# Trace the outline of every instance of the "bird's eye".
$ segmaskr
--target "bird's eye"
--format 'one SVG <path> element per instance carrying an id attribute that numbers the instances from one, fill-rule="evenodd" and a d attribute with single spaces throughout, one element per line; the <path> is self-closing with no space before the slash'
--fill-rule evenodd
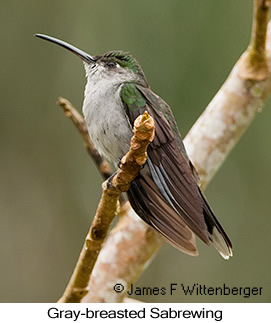
<path id="1" fill-rule="evenodd" d="M 113 68 L 117 66 L 117 63 L 113 62 L 114 61 L 110 61 L 105 64 L 109 67 L 112 68 Z"/>

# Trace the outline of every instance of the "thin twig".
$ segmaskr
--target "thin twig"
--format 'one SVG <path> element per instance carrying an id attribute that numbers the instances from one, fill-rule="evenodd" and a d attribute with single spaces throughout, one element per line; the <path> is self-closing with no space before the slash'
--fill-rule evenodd
<path id="1" fill-rule="evenodd" d="M 74 124 L 79 132 L 83 140 L 84 145 L 92 159 L 93 159 L 101 175 L 106 179 L 112 175 L 112 171 L 109 164 L 103 159 L 95 147 L 89 136 L 88 129 L 87 131 L 87 126 L 83 117 L 72 105 L 66 98 L 58 97 L 57 103 L 63 110 L 66 116 L 71 119 Z"/>
<path id="2" fill-rule="evenodd" d="M 134 123 L 134 134 L 131 140 L 129 152 L 122 158 L 119 169 L 108 186 L 107 181 L 103 183 L 103 190 L 101 199 L 96 212 L 95 216 L 88 233 L 78 261 L 75 268 L 72 276 L 64 293 L 59 302 L 80 302 L 83 297 L 88 293 L 88 283 L 94 266 L 115 215 L 116 215 L 119 197 L 122 192 L 126 192 L 146 161 L 147 157 L 147 147 L 154 137 L 154 120 L 146 111 L 143 115 L 138 117 Z"/>
<path id="3" fill-rule="evenodd" d="M 266 36 L 268 19 L 271 2 L 270 0 L 254 0 L 253 19 L 251 38 L 250 43 L 246 52 L 242 56 L 240 60 L 239 69 L 239 75 L 244 79 L 255 80 L 259 81 L 264 80 L 268 77 L 268 70 L 266 52 Z"/>

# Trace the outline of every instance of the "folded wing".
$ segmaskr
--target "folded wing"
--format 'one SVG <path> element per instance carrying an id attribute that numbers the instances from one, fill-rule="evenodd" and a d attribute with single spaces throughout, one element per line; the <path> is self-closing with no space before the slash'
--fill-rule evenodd
<path id="1" fill-rule="evenodd" d="M 173 115 L 168 105 L 158 96 L 153 93 L 150 89 L 137 85 L 128 84 L 130 92 L 135 91 L 136 100 L 130 100 L 128 103 L 123 100 L 126 110 L 127 116 L 131 125 L 137 116 L 147 110 L 150 115 L 155 119 L 155 137 L 153 142 L 149 145 L 147 163 L 139 176 L 134 180 L 128 193 L 128 196 L 132 206 L 136 212 L 141 218 L 160 232 L 172 245 L 185 252 L 192 255 L 196 255 L 197 251 L 193 232 L 203 241 L 207 244 L 213 244 L 223 257 L 227 258 L 232 255 L 231 250 L 232 246 L 230 241 L 223 229 L 217 220 L 198 186 L 194 169 L 187 155 Z"/>

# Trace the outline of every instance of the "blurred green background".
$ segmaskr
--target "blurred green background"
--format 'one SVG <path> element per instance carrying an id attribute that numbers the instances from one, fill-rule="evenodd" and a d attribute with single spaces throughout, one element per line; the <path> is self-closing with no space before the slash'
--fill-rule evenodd
<path id="1" fill-rule="evenodd" d="M 112 49 L 122 49 L 131 52 L 141 63 L 153 90 L 165 99 L 171 106 L 176 116 L 183 137 L 215 94 L 246 47 L 250 37 L 252 10 L 252 1 L 242 0 L 88 0 L 2 1 L 0 5 L 1 60 L 0 86 L 1 92 L 0 125 L 1 154 L 0 165 L 0 302 L 54 302 L 61 296 L 74 267 L 101 193 L 101 178 L 87 154 L 75 129 L 55 103 L 58 96 L 65 96 L 81 111 L 85 79 L 81 61 L 70 53 L 56 46 L 33 37 L 33 33 L 45 33 L 67 41 L 92 54 L 99 54 Z M 155 302 L 271 302 L 270 274 L 271 258 L 270 246 L 271 206 L 270 173 L 271 155 L 270 101 L 246 133 L 213 180 L 206 192 L 209 202 L 234 243 L 234 257 L 226 263 L 214 250 L 198 242 L 200 256 L 192 258 L 165 244 L 153 262 L 138 281 L 137 286 L 168 287 L 170 283 L 203 284 L 214 287 L 225 284 L 231 287 L 263 287 L 262 296 L 241 297 L 199 296 L 185 296 L 181 294 L 139 297 L 142 301 Z"/>

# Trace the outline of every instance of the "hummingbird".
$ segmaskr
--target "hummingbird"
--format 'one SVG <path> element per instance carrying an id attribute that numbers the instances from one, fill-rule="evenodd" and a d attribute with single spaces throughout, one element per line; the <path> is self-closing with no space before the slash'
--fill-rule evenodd
<path id="1" fill-rule="evenodd" d="M 197 173 L 186 152 L 175 118 L 169 105 L 161 98 L 151 90 L 143 70 L 135 58 L 128 53 L 120 50 L 106 52 L 105 54 L 92 56 L 64 41 L 42 34 L 34 34 L 40 38 L 52 42 L 65 48 L 81 58 L 84 65 L 87 81 L 84 92 L 83 113 L 88 129 L 89 135 L 100 154 L 107 160 L 116 167 L 121 159 L 129 150 L 134 120 L 146 111 L 152 116 L 155 122 L 155 136 L 147 151 L 148 155 L 146 163 L 136 178 L 132 183 L 127 193 L 129 201 L 136 214 L 149 225 L 156 230 L 172 245 L 186 254 L 197 256 L 198 252 L 196 244 L 195 235 L 208 245 L 213 245 L 225 260 L 232 256 L 232 245 L 230 240 L 215 216 L 205 197 L 201 191 Z"/>

